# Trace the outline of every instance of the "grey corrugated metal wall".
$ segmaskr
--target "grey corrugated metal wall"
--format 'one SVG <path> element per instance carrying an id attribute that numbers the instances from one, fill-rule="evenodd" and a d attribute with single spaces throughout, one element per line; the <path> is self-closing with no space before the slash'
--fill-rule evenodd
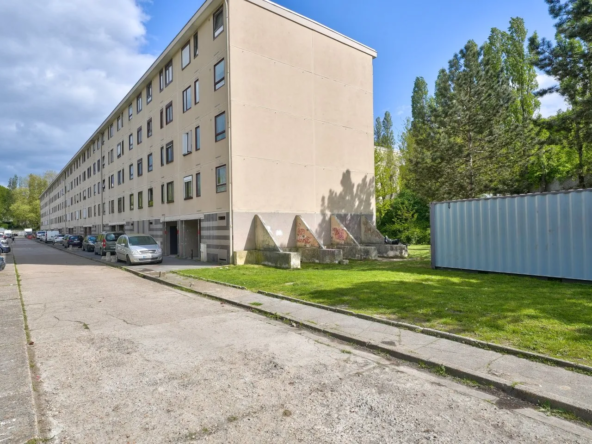
<path id="1" fill-rule="evenodd" d="M 592 190 L 575 190 L 566 192 L 548 193 L 435 203 L 431 207 L 432 266 L 436 268 L 451 268 L 592 281 Z"/>

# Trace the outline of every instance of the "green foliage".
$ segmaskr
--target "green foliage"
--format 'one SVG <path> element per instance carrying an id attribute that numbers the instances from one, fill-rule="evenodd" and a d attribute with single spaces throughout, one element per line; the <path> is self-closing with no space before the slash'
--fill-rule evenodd
<path id="1" fill-rule="evenodd" d="M 573 160 L 570 164 L 569 175 L 577 181 L 579 187 L 584 188 L 586 184 L 586 179 L 592 172 L 592 33 L 590 23 L 592 8 L 589 0 L 546 0 L 551 16 L 557 20 L 556 26 L 555 44 L 545 39 L 540 40 L 536 33 L 529 39 L 529 46 L 535 66 L 556 79 L 558 84 L 549 88 L 539 91 L 540 95 L 558 92 L 565 97 L 570 106 L 569 110 L 554 117 L 551 121 L 554 132 L 563 136 L 560 143 L 566 148 L 573 151 Z M 551 143 L 557 143 L 556 140 L 551 139 Z"/>
<path id="2" fill-rule="evenodd" d="M 9 180 L 9 188 L 0 187 L 0 215 L 3 220 L 10 220 L 13 227 L 20 227 L 24 228 L 29 227 L 34 228 L 39 227 L 41 223 L 40 196 L 47 187 L 49 182 L 55 177 L 55 172 L 49 171 L 40 176 L 31 173 L 25 178 L 15 176 Z"/>
<path id="3" fill-rule="evenodd" d="M 398 239 L 407 244 L 430 244 L 430 235 L 429 206 L 426 201 L 419 197 L 411 191 L 404 189 L 392 200 L 388 209 L 382 218 L 378 219 L 378 228 L 382 233 L 391 238 Z"/>
<path id="4" fill-rule="evenodd" d="M 375 187 L 376 209 L 377 217 L 381 218 L 386 210 L 387 210 L 399 187 L 399 175 L 400 157 L 394 148 L 395 143 L 392 119 L 390 114 L 387 110 L 383 120 L 377 118 L 375 124 L 375 148 L 374 153 L 375 175 Z"/>

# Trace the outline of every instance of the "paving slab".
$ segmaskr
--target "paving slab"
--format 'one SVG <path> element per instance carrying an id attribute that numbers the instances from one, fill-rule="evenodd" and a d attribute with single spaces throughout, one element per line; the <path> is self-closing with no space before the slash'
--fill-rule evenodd
<path id="1" fill-rule="evenodd" d="M 5 297 L 0 301 L 0 443 L 22 443 L 37 436 L 37 426 L 36 411 L 33 399 L 33 395 L 23 316 L 17 285 L 8 287 L 4 287 L 3 296 L 10 294 L 10 298 Z M 7 267 L 0 274 L 0 279 L 5 282 L 16 282 L 15 269 L 10 256 Z"/>

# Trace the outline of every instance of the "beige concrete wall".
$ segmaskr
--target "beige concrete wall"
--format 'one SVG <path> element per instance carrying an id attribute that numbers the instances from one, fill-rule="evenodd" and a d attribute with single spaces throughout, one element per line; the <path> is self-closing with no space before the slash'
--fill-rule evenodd
<path id="1" fill-rule="evenodd" d="M 212 13 L 224 4 L 221 0 L 208 5 L 200 17 L 196 17 L 175 45 L 164 56 L 161 63 L 151 68 L 144 81 L 140 83 L 131 91 L 129 100 L 122 102 L 114 112 L 115 117 L 98 129 L 105 134 L 105 142 L 101 149 L 92 150 L 92 140 L 67 164 L 68 176 L 60 188 L 72 181 L 103 156 L 105 160 L 104 168 L 66 193 L 58 202 L 48 203 L 49 198 L 59 192 L 53 184 L 42 198 L 45 228 L 61 228 L 105 225 L 116 222 L 121 223 L 162 219 L 164 214 L 167 221 L 189 216 L 210 213 L 226 213 L 230 210 L 229 192 L 216 193 L 215 178 L 215 167 L 229 163 L 228 138 L 215 143 L 214 117 L 228 108 L 228 89 L 226 85 L 214 92 L 214 65 L 219 61 L 226 58 L 228 33 L 226 27 L 223 33 L 214 40 L 213 35 Z M 50 223 L 50 219 L 98 205 L 104 201 L 107 212 L 103 217 L 95 216 L 70 221 Z M 173 81 L 161 92 L 159 86 L 159 72 L 171 59 L 173 63 Z M 174 145 L 174 162 L 160 166 L 161 147 L 172 141 Z M 160 129 L 160 110 L 173 101 L 173 122 Z M 174 203 L 161 203 L 161 185 L 174 181 Z M 182 156 L 182 134 L 192 130 L 192 153 Z M 192 108 L 183 114 L 182 93 L 188 86 L 192 86 Z M 191 44 L 191 63 L 183 69 L 181 65 L 181 50 L 187 41 Z M 184 176 L 192 175 L 192 199 L 185 200 L 183 194 Z M 91 187 L 91 197 L 70 205 L 70 198 L 82 192 Z M 201 177 L 202 198 L 195 197 L 195 175 L 199 172 Z M 193 57 L 193 36 L 197 30 L 199 34 L 199 56 Z M 201 129 L 201 149 L 196 152 L 194 130 L 199 125 Z M 194 93 L 194 83 L 198 78 L 200 82 L 200 100 L 198 104 L 193 103 Z M 95 195 L 92 187 L 104 179 L 106 184 L 104 192 Z M 153 100 L 147 104 L 146 89 L 148 81 L 152 81 Z M 125 196 L 125 212 L 117 213 L 117 200 Z M 143 110 L 138 114 L 136 107 L 136 96 L 142 93 Z M 125 170 L 125 183 L 117 185 L 117 171 Z M 148 188 L 154 191 L 154 207 L 148 207 Z M 147 155 L 153 153 L 153 172 L 148 172 Z M 153 128 L 153 137 L 147 137 L 147 122 L 151 117 Z M 67 201 L 67 208 L 59 210 L 59 214 L 51 213 L 58 204 Z M 110 174 L 115 174 L 115 187 L 110 190 L 107 184 Z M 143 176 L 138 176 L 137 162 L 140 157 L 143 161 Z M 117 159 L 117 144 L 124 141 L 123 155 Z M 137 144 L 137 129 L 142 126 L 143 140 L 141 144 Z M 143 191 L 143 209 L 138 208 L 138 191 Z M 123 129 L 117 130 L 117 117 L 123 113 Z M 107 133 L 110 124 L 114 125 L 114 136 L 108 140 Z M 115 155 L 114 162 L 108 163 L 108 153 L 113 148 Z M 115 199 L 115 214 L 109 214 L 109 203 Z M 133 104 L 133 118 L 128 120 L 128 104 Z M 129 179 L 129 164 L 134 164 L 134 179 Z M 133 134 L 134 148 L 129 150 L 129 134 Z M 134 210 L 130 210 L 130 196 L 133 192 L 134 198 Z M 90 150 L 90 157 L 86 155 L 86 150 Z"/>
<path id="2" fill-rule="evenodd" d="M 295 214 L 301 214 L 318 237 L 326 241 L 330 234 L 328 214 L 364 215 L 374 216 L 373 97 L 372 56 L 339 41 L 246 0 L 231 0 L 230 5 L 230 51 L 231 83 L 234 240 L 236 250 L 247 248 L 253 243 L 249 240 L 250 222 L 254 214 L 260 214 L 269 225 L 279 243 L 285 246 L 295 243 L 293 221 Z"/>

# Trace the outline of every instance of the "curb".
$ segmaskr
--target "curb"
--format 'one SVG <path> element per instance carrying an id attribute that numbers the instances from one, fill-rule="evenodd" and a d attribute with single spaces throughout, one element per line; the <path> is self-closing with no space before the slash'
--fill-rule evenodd
<path id="1" fill-rule="evenodd" d="M 444 367 L 447 375 L 474 380 L 482 385 L 492 386 L 510 395 L 536 405 L 547 404 L 551 407 L 569 412 L 586 421 L 592 421 L 592 408 L 559 396 L 550 397 L 525 388 L 514 386 L 501 378 L 455 366 L 445 366 L 438 361 L 421 359 L 411 353 L 396 350 L 371 342 L 367 342 L 360 339 L 297 320 L 288 316 L 268 311 L 259 307 L 248 305 L 237 301 L 162 280 L 160 278 L 147 275 L 141 272 L 125 268 L 124 270 L 139 277 L 173 288 L 198 295 L 267 316 L 272 316 L 276 319 L 295 324 L 312 331 L 319 333 L 378 352 L 383 353 L 398 359 L 418 364 L 426 364 L 431 367 Z M 369 316 L 367 320 L 376 320 Z M 290 299 L 285 297 L 286 301 Z"/>
<path id="2" fill-rule="evenodd" d="M 483 349 L 496 351 L 500 353 L 510 355 L 553 366 L 558 367 L 592 376 L 592 367 L 567 361 L 541 354 L 521 350 L 515 348 L 479 340 L 450 333 L 403 322 L 384 319 L 335 307 L 328 306 L 280 294 L 259 290 L 258 289 L 257 293 L 278 299 L 288 301 L 358 318 L 391 326 L 431 336 L 450 340 Z M 213 280 L 207 279 L 201 277 L 191 276 L 191 278 L 207 282 L 225 286 L 249 291 L 246 287 Z"/>

